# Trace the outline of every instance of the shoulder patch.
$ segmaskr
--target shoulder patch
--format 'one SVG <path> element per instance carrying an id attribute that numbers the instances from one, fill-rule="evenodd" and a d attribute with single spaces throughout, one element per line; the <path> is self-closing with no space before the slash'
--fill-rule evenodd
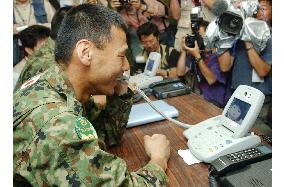
<path id="1" fill-rule="evenodd" d="M 22 85 L 20 89 L 21 90 L 26 88 L 32 85 L 33 84 L 40 78 L 41 74 L 40 74 L 36 76 L 35 76 L 28 80 L 24 83 Z"/>
<path id="2" fill-rule="evenodd" d="M 84 117 L 80 117 L 75 120 L 75 130 L 79 138 L 80 139 L 85 140 L 89 140 L 94 139 L 94 140 L 98 139 L 98 138 L 97 134 L 94 128 L 90 122 Z"/>

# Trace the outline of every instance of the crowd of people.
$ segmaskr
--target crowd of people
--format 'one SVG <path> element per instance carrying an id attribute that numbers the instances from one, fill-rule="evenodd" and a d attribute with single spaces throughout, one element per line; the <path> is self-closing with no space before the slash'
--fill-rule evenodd
<path id="1" fill-rule="evenodd" d="M 182 25 L 188 5 L 182 0 L 14 0 L 13 10 L 13 64 L 14 68 L 13 135 L 13 173 L 15 186 L 31 185 L 36 186 L 81 186 L 161 186 L 167 185 L 168 180 L 165 172 L 170 154 L 170 143 L 167 137 L 161 134 L 147 135 L 144 138 L 145 151 L 149 157 L 149 163 L 135 172 L 128 171 L 125 161 L 107 152 L 108 147 L 119 145 L 123 136 L 133 102 L 134 93 L 125 82 L 119 81 L 125 72 L 135 71 L 136 59 L 140 57 L 147 59 L 151 51 L 161 53 L 161 62 L 157 74 L 165 79 L 180 78 L 186 81 L 193 91 L 220 108 L 224 108 L 235 89 L 240 85 L 248 85 L 256 88 L 265 94 L 265 102 L 256 123 L 272 128 L 272 38 L 268 39 L 263 50 L 257 51 L 252 41 L 237 39 L 232 46 L 221 52 L 217 49 L 201 48 L 196 40 L 193 46 L 188 46 L 185 37 L 178 30 Z M 267 23 L 272 33 L 272 0 L 259 0 L 259 7 L 254 17 Z M 213 17 L 204 16 L 199 23 L 198 33 L 202 38 L 206 37 L 206 30 Z M 212 0 L 190 1 L 190 7 L 201 6 L 201 10 L 212 10 Z"/>

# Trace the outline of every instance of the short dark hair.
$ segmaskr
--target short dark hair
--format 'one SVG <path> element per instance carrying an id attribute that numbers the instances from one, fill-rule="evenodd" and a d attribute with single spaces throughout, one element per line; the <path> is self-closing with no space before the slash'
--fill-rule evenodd
<path id="1" fill-rule="evenodd" d="M 259 2 L 260 2 L 264 1 L 269 3 L 270 6 L 272 6 L 272 0 L 259 0 Z"/>
<path id="2" fill-rule="evenodd" d="M 111 41 L 112 38 L 111 29 L 112 26 L 123 29 L 126 33 L 126 26 L 121 17 L 117 12 L 110 9 L 101 5 L 89 4 L 82 4 L 75 7 L 68 11 L 63 20 L 57 36 L 54 53 L 55 55 L 55 60 L 58 62 L 68 62 L 70 59 L 73 51 L 77 42 L 82 39 L 86 39 L 91 41 L 95 44 L 98 49 L 104 49 L 107 42 Z"/>
<path id="3" fill-rule="evenodd" d="M 154 24 L 150 22 L 147 22 L 138 27 L 137 34 L 140 40 L 142 35 L 148 36 L 152 34 L 156 37 L 157 37 L 159 36 L 159 32 L 158 27 Z"/>
<path id="4" fill-rule="evenodd" d="M 30 26 L 19 33 L 19 38 L 21 42 L 23 48 L 27 47 L 32 49 L 36 46 L 38 41 L 45 38 L 49 37 L 50 33 L 50 29 L 44 26 L 40 25 L 34 25 Z"/>
<path id="5" fill-rule="evenodd" d="M 203 19 L 202 18 L 199 22 L 200 27 L 201 26 L 204 26 L 206 29 L 209 24 L 209 22 Z"/>
<path id="6" fill-rule="evenodd" d="M 50 37 L 54 40 L 56 40 L 58 32 L 59 29 L 61 24 L 64 17 L 67 12 L 68 11 L 73 7 L 71 6 L 67 6 L 65 7 L 59 8 L 55 13 L 52 19 L 51 24 L 51 28 Z"/>

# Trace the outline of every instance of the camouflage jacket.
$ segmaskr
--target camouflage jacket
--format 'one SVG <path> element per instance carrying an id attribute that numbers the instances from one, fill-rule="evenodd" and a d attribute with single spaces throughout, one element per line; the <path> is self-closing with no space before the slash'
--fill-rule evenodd
<path id="1" fill-rule="evenodd" d="M 49 37 L 45 44 L 32 55 L 25 65 L 21 73 L 14 89 L 14 92 L 18 90 L 24 82 L 25 82 L 31 78 L 41 73 L 47 69 L 53 64 L 54 60 L 54 49 L 55 43 L 53 39 Z"/>
<path id="2" fill-rule="evenodd" d="M 28 183 L 34 186 L 159 186 L 163 186 L 167 184 L 167 178 L 163 170 L 157 164 L 148 164 L 135 172 L 128 172 L 126 162 L 116 156 L 106 152 L 99 147 L 99 141 L 95 130 L 88 120 L 82 116 L 84 112 L 84 108 L 80 102 L 75 99 L 75 93 L 66 76 L 58 66 L 52 66 L 49 70 L 33 78 L 22 86 L 20 90 L 14 93 L 13 120 L 13 158 L 14 186 L 27 184 Z M 122 113 L 129 113 L 129 103 L 117 97 L 122 102 L 108 114 Z M 105 121 L 93 120 L 96 127 L 108 125 L 100 124 Z M 112 118 L 109 118 L 109 125 L 119 126 L 124 129 L 125 125 L 111 124 Z M 107 117 L 107 112 L 102 116 Z"/>

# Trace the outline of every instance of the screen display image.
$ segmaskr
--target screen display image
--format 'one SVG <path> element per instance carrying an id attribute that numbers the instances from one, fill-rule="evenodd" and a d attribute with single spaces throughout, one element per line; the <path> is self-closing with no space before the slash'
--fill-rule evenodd
<path id="1" fill-rule="evenodd" d="M 235 98 L 234 98 L 228 110 L 225 115 L 227 117 L 233 121 L 234 121 L 240 125 L 242 125 L 241 124 L 250 108 L 251 105 L 250 104 L 243 101 L 239 99 Z"/>
<path id="2" fill-rule="evenodd" d="M 154 64 L 154 60 L 150 59 L 149 58 L 148 64 L 146 69 L 149 71 L 152 71 Z"/>

